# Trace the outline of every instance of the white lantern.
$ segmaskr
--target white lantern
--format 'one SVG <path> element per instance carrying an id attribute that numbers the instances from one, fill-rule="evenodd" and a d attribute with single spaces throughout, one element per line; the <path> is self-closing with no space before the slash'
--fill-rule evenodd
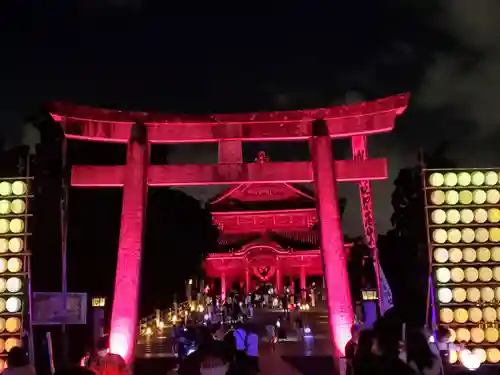
<path id="1" fill-rule="evenodd" d="M 480 186 L 484 184 L 485 180 L 485 174 L 479 171 L 474 171 L 471 176 L 471 180 L 472 184 L 476 186 Z"/>
<path id="2" fill-rule="evenodd" d="M 12 257 L 14 258 L 10 258 L 7 263 L 7 268 L 9 272 L 16 273 L 20 272 L 22 269 L 22 260 L 16 257 Z"/>
<path id="3" fill-rule="evenodd" d="M 9 297 L 6 302 L 6 308 L 8 312 L 12 313 L 16 313 L 20 311 L 22 306 L 22 304 L 21 300 L 17 297 Z"/>
<path id="4" fill-rule="evenodd" d="M 444 177 L 443 174 L 439 173 L 435 172 L 437 173 L 432 173 L 429 178 L 429 182 L 431 186 L 435 187 L 439 187 L 443 185 L 444 181 Z"/>
<path id="5" fill-rule="evenodd" d="M 22 214 L 24 213 L 26 209 L 26 205 L 24 201 L 20 199 L 16 199 L 12 201 L 11 208 L 13 213 L 16 214 Z"/>
<path id="6" fill-rule="evenodd" d="M 485 173 L 485 185 L 492 186 L 496 185 L 498 182 L 499 181 L 497 173 L 493 171 L 489 171 Z"/>
<path id="7" fill-rule="evenodd" d="M 17 293 L 22 290 L 23 285 L 22 281 L 20 278 L 16 277 L 12 277 L 7 280 L 6 285 L 7 290 L 11 293 Z"/>
<path id="8" fill-rule="evenodd" d="M 15 181 L 12 185 L 12 192 L 13 194 L 18 196 L 25 195 L 27 192 L 27 186 L 25 182 L 23 181 Z"/>
<path id="9" fill-rule="evenodd" d="M 465 172 L 460 172 L 458 175 L 458 185 L 461 186 L 466 187 L 464 186 L 469 186 L 471 182 L 471 176 L 469 173 Z"/>
<path id="10" fill-rule="evenodd" d="M 23 239 L 15 237 L 9 240 L 9 244 L 8 246 L 10 251 L 14 253 L 18 253 L 22 251 L 24 247 Z"/>
<path id="11" fill-rule="evenodd" d="M 24 230 L 24 221 L 21 219 L 15 218 L 11 220 L 9 227 L 11 232 L 14 233 L 22 233 Z"/>
<path id="12" fill-rule="evenodd" d="M 8 196 L 12 195 L 12 186 L 10 182 L 4 181 L 2 182 L 0 182 L 0 196 Z"/>
<path id="13" fill-rule="evenodd" d="M 458 178 L 456 174 L 452 172 L 449 172 L 444 175 L 444 184 L 449 187 L 453 187 L 457 185 L 458 179 Z"/>

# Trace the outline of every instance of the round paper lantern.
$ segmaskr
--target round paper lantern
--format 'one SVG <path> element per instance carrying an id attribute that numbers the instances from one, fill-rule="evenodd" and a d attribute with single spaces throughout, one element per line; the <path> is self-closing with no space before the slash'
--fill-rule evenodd
<path id="1" fill-rule="evenodd" d="M 462 242 L 469 243 L 470 243 L 474 242 L 475 236 L 475 231 L 470 228 L 463 228 L 461 231 L 461 238 Z"/>
<path id="2" fill-rule="evenodd" d="M 0 278 L 0 293 L 4 293 L 6 290 L 6 279 L 4 278 Z"/>
<path id="3" fill-rule="evenodd" d="M 6 302 L 4 298 L 0 298 L 0 313 L 1 313 L 5 312 L 6 308 Z"/>
<path id="4" fill-rule="evenodd" d="M 464 209 L 460 211 L 460 221 L 463 223 L 467 224 L 471 223 L 474 219 L 474 214 L 472 210 L 468 209 Z"/>
<path id="5" fill-rule="evenodd" d="M 495 322 L 497 318 L 496 310 L 494 308 L 490 307 L 485 307 L 483 310 L 483 318 L 486 322 L 491 323 Z"/>
<path id="6" fill-rule="evenodd" d="M 450 275 L 451 280 L 456 283 L 460 282 L 464 280 L 464 271 L 460 268 L 456 267 L 451 270 Z"/>
<path id="7" fill-rule="evenodd" d="M 456 337 L 458 341 L 463 342 L 461 341 L 468 342 L 470 341 L 470 332 L 468 329 L 462 328 L 458 328 L 456 331 Z"/>
<path id="8" fill-rule="evenodd" d="M 496 262 L 499 262 L 500 260 L 500 247 L 492 247 L 490 251 L 491 255 L 491 259 Z"/>
<path id="9" fill-rule="evenodd" d="M 20 347 L 21 345 L 20 341 L 18 338 L 10 337 L 5 342 L 5 349 L 8 353 L 13 347 Z"/>
<path id="10" fill-rule="evenodd" d="M 0 273 L 2 273 L 6 271 L 7 269 L 7 260 L 4 258 L 0 258 Z"/>
<path id="11" fill-rule="evenodd" d="M 494 290 L 490 287 L 482 287 L 480 293 L 481 291 L 481 299 L 485 302 L 490 302 L 494 300 Z"/>
<path id="12" fill-rule="evenodd" d="M 488 327 L 485 331 L 485 335 L 486 341 L 488 341 L 490 343 L 495 343 L 497 342 L 499 338 L 499 334 L 498 329 L 492 327 Z"/>
<path id="13" fill-rule="evenodd" d="M 499 228 L 494 227 L 489 229 L 489 240 L 492 242 L 500 242 L 500 228 Z"/>
<path id="14" fill-rule="evenodd" d="M 438 243 L 442 243 L 441 244 L 446 242 L 448 237 L 446 230 L 439 228 L 440 229 L 435 229 L 432 234 L 432 235 L 434 242 Z"/>
<path id="15" fill-rule="evenodd" d="M 8 240 L 4 238 L 0 238 L 0 253 L 6 253 L 8 250 Z"/>
<path id="16" fill-rule="evenodd" d="M 481 243 L 488 242 L 489 236 L 489 231 L 485 228 L 477 228 L 475 231 L 475 241 Z"/>
<path id="17" fill-rule="evenodd" d="M 475 343 L 480 343 L 484 341 L 485 335 L 483 329 L 476 327 L 475 327 L 471 329 L 470 334 L 470 339 Z"/>
<path id="18" fill-rule="evenodd" d="M 462 253 L 464 261 L 467 262 L 474 262 L 476 259 L 476 251 L 472 248 L 465 248 Z"/>
<path id="19" fill-rule="evenodd" d="M 449 172 L 444 175 L 444 185 L 450 187 L 456 186 L 458 182 L 458 178 L 456 174 L 452 172 Z"/>
<path id="20" fill-rule="evenodd" d="M 444 210 L 438 209 L 436 210 L 434 210 L 431 214 L 431 219 L 432 223 L 438 224 L 442 224 L 446 221 L 447 217 L 447 215 Z"/>
<path id="21" fill-rule="evenodd" d="M 462 251 L 458 248 L 450 248 L 448 252 L 448 254 L 450 262 L 454 263 L 458 263 L 462 260 L 463 256 L 463 255 Z M 475 253 L 474 256 L 475 258 Z"/>
<path id="22" fill-rule="evenodd" d="M 454 320 L 458 323 L 465 323 L 468 319 L 468 315 L 467 310 L 466 310 L 463 308 L 459 308 L 454 311 Z M 457 334 L 457 339 L 458 337 L 458 332 Z"/>
<path id="23" fill-rule="evenodd" d="M 11 277 L 13 278 L 9 278 L 6 283 L 6 289 L 11 293 L 16 293 L 22 290 L 23 284 L 21 279 L 17 277 Z"/>
<path id="24" fill-rule="evenodd" d="M 3 353 L 5 350 L 5 341 L 4 339 L 0 339 L 0 353 Z"/>
<path id="25" fill-rule="evenodd" d="M 454 209 L 451 209 L 446 211 L 446 221 L 451 224 L 457 224 L 460 220 L 460 214 L 458 210 Z"/>
<path id="26" fill-rule="evenodd" d="M 22 233 L 24 230 L 24 221 L 21 219 L 15 218 L 11 220 L 9 227 L 11 232 L 14 233 Z"/>
<path id="27" fill-rule="evenodd" d="M 474 303 L 479 301 L 480 297 L 480 292 L 478 288 L 473 287 L 467 289 L 467 300 Z"/>
<path id="28" fill-rule="evenodd" d="M 24 213 L 26 209 L 26 205 L 24 201 L 20 199 L 16 199 L 14 200 L 13 200 L 11 205 L 11 209 L 14 214 L 20 214 Z"/>
<path id="29" fill-rule="evenodd" d="M 465 172 L 462 172 L 458 173 L 458 185 L 463 187 L 465 186 L 469 186 L 471 183 L 471 176 L 469 173 Z M 444 179 L 443 180 L 444 182 Z"/>
<path id="30" fill-rule="evenodd" d="M 500 220 L 500 210 L 496 208 L 489 208 L 487 212 L 487 218 L 490 223 L 498 223 Z"/>
<path id="31" fill-rule="evenodd" d="M 16 297 L 9 297 L 6 302 L 6 307 L 7 311 L 11 313 L 15 313 L 20 311 L 22 306 L 22 303 L 20 299 Z"/>
<path id="32" fill-rule="evenodd" d="M 5 329 L 6 322 L 4 318 L 0 318 L 0 332 L 3 332 Z"/>
<path id="33" fill-rule="evenodd" d="M 5 182 L 0 182 L 0 196 L 8 196 L 12 195 L 12 186 L 10 182 L 4 181 Z"/>
<path id="34" fill-rule="evenodd" d="M 486 352 L 484 349 L 480 348 L 475 348 L 472 350 L 472 354 L 478 358 L 479 358 L 481 363 L 484 363 L 486 360 Z"/>
<path id="35" fill-rule="evenodd" d="M 9 224 L 10 224 L 9 220 L 5 219 L 0 219 L 0 234 L 4 234 L 9 232 Z"/>
<path id="36" fill-rule="evenodd" d="M 21 271 L 22 269 L 22 260 L 16 257 L 12 257 L 14 258 L 10 258 L 7 263 L 7 268 L 9 272 L 16 273 Z"/>
<path id="37" fill-rule="evenodd" d="M 486 192 L 483 190 L 477 189 L 473 191 L 473 202 L 476 204 L 484 204 L 486 201 Z"/>
<path id="38" fill-rule="evenodd" d="M 494 347 L 486 349 L 487 362 L 495 364 L 498 363 L 500 360 L 500 351 L 498 348 Z"/>
<path id="39" fill-rule="evenodd" d="M 445 194 L 443 191 L 439 190 L 432 192 L 430 198 L 431 202 L 435 205 L 442 205 L 445 201 Z"/>
<path id="40" fill-rule="evenodd" d="M 438 300 L 442 303 L 450 303 L 453 297 L 451 290 L 448 288 L 442 288 L 438 289 Z"/>
<path id="41" fill-rule="evenodd" d="M 457 362 L 458 360 L 458 354 L 456 350 L 450 350 L 449 353 L 449 360 L 450 364 L 453 364 Z"/>
<path id="42" fill-rule="evenodd" d="M 440 321 L 446 324 L 448 324 L 452 322 L 454 317 L 453 311 L 449 308 L 444 308 L 440 310 Z"/>
<path id="43" fill-rule="evenodd" d="M 449 269 L 444 267 L 442 268 L 438 268 L 436 271 L 436 278 L 439 283 L 445 283 L 449 282 L 451 277 L 451 273 Z"/>
<path id="44" fill-rule="evenodd" d="M 490 260 L 491 254 L 489 249 L 484 247 L 481 247 L 477 249 L 476 254 L 477 260 L 480 262 L 486 262 Z"/>
<path id="45" fill-rule="evenodd" d="M 492 269 L 488 267 L 481 267 L 479 270 L 479 279 L 483 282 L 488 282 L 492 280 L 493 274 Z"/>
<path id="46" fill-rule="evenodd" d="M 443 174 L 436 172 L 434 173 L 432 173 L 429 178 L 429 182 L 430 186 L 437 187 L 439 187 L 443 185 L 444 183 L 444 178 Z"/>
<path id="47" fill-rule="evenodd" d="M 481 321 L 482 319 L 482 310 L 476 307 L 471 307 L 473 308 L 469 308 L 468 312 L 469 316 L 469 320 L 474 323 L 477 323 Z"/>
<path id="48" fill-rule="evenodd" d="M 21 322 L 19 318 L 15 317 L 11 317 L 7 319 L 6 324 L 6 329 L 9 333 L 13 333 L 19 331 L 21 328 Z"/>
<path id="49" fill-rule="evenodd" d="M 488 189 L 486 193 L 486 201 L 490 204 L 497 204 L 500 200 L 500 192 L 496 189 Z"/>
<path id="50" fill-rule="evenodd" d="M 7 200 L 0 200 L 0 214 L 3 215 L 9 214 L 11 211 L 11 203 Z"/>
<path id="51" fill-rule="evenodd" d="M 494 267 L 493 270 L 493 279 L 496 281 L 500 281 L 500 267 Z"/>
<path id="52" fill-rule="evenodd" d="M 487 221 L 488 215 L 486 210 L 481 208 L 474 210 L 474 220 L 478 223 L 484 223 Z"/>
<path id="53" fill-rule="evenodd" d="M 479 186 L 483 185 L 485 181 L 485 174 L 479 171 L 476 171 L 471 174 L 471 181 L 472 185 Z"/>
<path id="54" fill-rule="evenodd" d="M 13 194 L 18 196 L 25 195 L 27 192 L 27 186 L 25 182 L 21 181 L 15 181 L 12 185 L 12 192 Z"/>
<path id="55" fill-rule="evenodd" d="M 447 238 L 448 242 L 453 243 L 459 243 L 461 239 L 462 234 L 461 234 L 460 230 L 459 230 L 455 228 L 452 228 L 447 231 Z"/>
<path id="56" fill-rule="evenodd" d="M 469 268 L 466 268 L 464 273 L 465 279 L 468 282 L 475 282 L 478 280 L 479 274 L 478 270 L 477 269 L 472 267 L 467 267 Z"/>
<path id="57" fill-rule="evenodd" d="M 455 330 L 451 329 L 453 328 L 448 328 L 449 333 L 450 341 L 453 342 L 456 340 L 456 334 Z"/>
<path id="58" fill-rule="evenodd" d="M 453 190 L 448 190 L 445 194 L 445 200 L 446 204 L 450 205 L 454 205 L 458 203 L 459 199 L 459 195 L 457 191 Z"/>
<path id="59" fill-rule="evenodd" d="M 466 299 L 466 293 L 465 289 L 461 288 L 454 288 L 452 292 L 453 296 L 453 300 L 458 303 L 461 303 L 465 301 Z"/>
<path id="60" fill-rule="evenodd" d="M 448 252 L 446 249 L 442 248 L 436 248 L 434 251 L 434 258 L 437 263 L 443 263 L 447 262 L 448 258 Z M 500 255 L 500 247 L 499 249 L 499 257 Z"/>
<path id="61" fill-rule="evenodd" d="M 473 199 L 472 192 L 468 190 L 461 190 L 459 194 L 459 202 L 463 205 L 467 205 L 471 204 Z"/>
<path id="62" fill-rule="evenodd" d="M 492 171 L 489 171 L 485 173 L 485 185 L 492 186 L 496 185 L 498 183 L 499 179 L 499 178 L 496 172 Z"/>
<path id="63" fill-rule="evenodd" d="M 14 253 L 18 253 L 22 251 L 24 247 L 23 239 L 15 237 L 9 240 L 9 250 Z"/>
<path id="64" fill-rule="evenodd" d="M 495 299 L 498 301 L 500 301 L 500 287 L 496 287 L 495 290 Z"/>

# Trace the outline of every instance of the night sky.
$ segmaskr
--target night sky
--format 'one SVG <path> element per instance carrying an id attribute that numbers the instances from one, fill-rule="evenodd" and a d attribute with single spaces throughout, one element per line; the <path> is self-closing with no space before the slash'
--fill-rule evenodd
<path id="1" fill-rule="evenodd" d="M 416 0 L 351 1 L 307 2 L 300 8 L 284 2 L 263 3 L 217 2 L 177 2 L 138 0 L 79 0 L 24 3 L 6 2 L 0 23 L 2 99 L 0 103 L 0 128 L 8 146 L 37 138 L 23 120 L 45 102 L 54 99 L 110 108 L 196 113 L 312 108 L 386 96 L 410 90 L 413 95 L 410 107 L 392 134 L 371 137 L 369 143 L 371 155 L 389 157 L 390 180 L 374 184 L 376 218 L 379 232 L 389 229 L 391 184 L 399 169 L 414 164 L 419 147 L 429 150 L 445 139 L 451 145 L 450 155 L 458 160 L 461 166 L 491 166 L 499 164 L 500 106 L 498 100 L 500 90 L 500 3 L 495 0 L 456 1 Z M 171 146 L 168 156 L 172 162 L 190 163 L 216 161 L 215 146 Z M 346 184 L 341 191 L 349 200 L 344 220 L 346 232 L 355 236 L 362 231 L 356 187 Z M 304 146 L 251 145 L 251 153 L 264 148 L 273 160 L 299 160 L 308 157 Z M 206 189 L 185 189 L 198 199 L 205 200 L 221 188 Z M 336 148 L 341 157 L 350 158 L 349 149 L 342 143 Z"/>

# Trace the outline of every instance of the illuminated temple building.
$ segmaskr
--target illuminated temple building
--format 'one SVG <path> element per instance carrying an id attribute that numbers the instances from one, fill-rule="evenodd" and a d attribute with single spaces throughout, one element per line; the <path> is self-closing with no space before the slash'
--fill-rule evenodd
<path id="1" fill-rule="evenodd" d="M 323 269 L 319 241 L 319 231 L 317 224 L 316 202 L 313 193 L 305 187 L 286 183 L 246 183 L 233 186 L 211 200 L 208 207 L 212 213 L 214 223 L 218 226 L 220 233 L 218 241 L 219 251 L 208 256 L 205 261 L 205 270 L 208 277 L 213 280 L 220 280 L 220 291 L 223 298 L 237 283 L 242 291 L 248 292 L 254 290 L 258 284 L 269 283 L 273 285 L 277 294 L 281 294 L 285 285 L 293 286 L 298 278 L 300 289 L 305 289 L 308 277 L 315 276 L 320 279 L 323 275 Z M 265 163 L 270 159 L 262 152 L 257 157 L 256 162 Z M 345 208 L 345 200 L 340 200 L 341 212 Z"/>

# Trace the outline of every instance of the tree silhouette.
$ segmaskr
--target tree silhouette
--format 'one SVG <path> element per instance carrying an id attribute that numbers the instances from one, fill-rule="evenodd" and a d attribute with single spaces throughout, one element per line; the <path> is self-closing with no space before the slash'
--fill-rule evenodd
<path id="1" fill-rule="evenodd" d="M 422 318 L 425 314 L 429 260 L 427 244 L 426 221 L 424 205 L 425 199 L 421 176 L 422 168 L 452 168 L 456 166 L 454 162 L 446 157 L 447 143 L 442 143 L 430 153 L 420 153 L 419 158 L 419 163 L 412 167 L 401 169 L 394 183 L 395 187 L 391 201 L 394 211 L 391 217 L 392 229 L 388 231 L 386 235 L 380 236 L 378 242 L 382 264 L 393 292 L 395 306 L 404 310 L 404 314 L 410 319 L 419 320 L 423 323 Z"/>

